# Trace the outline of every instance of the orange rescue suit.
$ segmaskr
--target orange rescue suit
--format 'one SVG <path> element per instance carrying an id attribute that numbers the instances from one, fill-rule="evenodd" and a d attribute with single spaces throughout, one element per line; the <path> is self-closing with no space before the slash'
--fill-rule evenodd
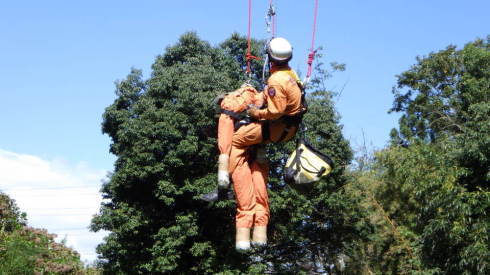
<path id="1" fill-rule="evenodd" d="M 264 156 L 256 156 L 252 145 L 272 142 L 284 141 L 290 140 L 296 133 L 298 125 L 294 125 L 292 130 L 283 119 L 287 116 L 292 116 L 300 114 L 302 110 L 301 98 L 302 94 L 297 82 L 298 78 L 295 72 L 288 66 L 273 66 L 263 94 L 267 107 L 256 112 L 257 121 L 239 128 L 233 135 L 229 166 L 237 202 L 236 228 L 248 228 L 260 226 L 267 226 L 269 219 L 269 201 L 266 187 L 269 168 Z M 263 130 L 268 130 L 269 140 L 263 140 Z M 286 129 L 290 131 L 284 135 Z"/>

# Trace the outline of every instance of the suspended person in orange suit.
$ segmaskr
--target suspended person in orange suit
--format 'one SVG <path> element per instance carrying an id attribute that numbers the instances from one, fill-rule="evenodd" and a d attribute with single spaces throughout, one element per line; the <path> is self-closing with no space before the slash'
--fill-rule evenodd
<path id="1" fill-rule="evenodd" d="M 201 199 L 208 202 L 216 201 L 221 197 L 220 194 L 224 195 L 230 184 L 229 167 L 229 157 L 231 149 L 234 132 L 240 125 L 244 125 L 251 122 L 251 118 L 246 114 L 246 110 L 252 105 L 258 108 L 262 107 L 264 103 L 264 98 L 263 93 L 259 92 L 249 84 L 245 83 L 241 87 L 234 91 L 217 97 L 214 102 L 220 107 L 220 115 L 218 123 L 218 147 L 219 151 L 218 166 L 218 185 L 216 189 L 205 195 L 201 196 Z"/>
<path id="2" fill-rule="evenodd" d="M 236 225 L 236 250 L 248 250 L 251 245 L 250 237 L 252 233 L 252 244 L 258 246 L 267 245 L 267 227 L 270 215 L 269 208 L 269 201 L 266 187 L 269 169 L 264 147 L 256 145 L 289 140 L 295 136 L 304 113 L 306 109 L 302 101 L 301 83 L 297 75 L 288 65 L 292 57 L 292 48 L 289 42 L 283 38 L 274 38 L 267 45 L 268 56 L 271 63 L 270 76 L 267 81 L 267 85 L 263 93 L 265 108 L 261 109 L 251 106 L 247 111 L 248 115 L 257 120 L 247 125 L 241 126 L 233 135 L 230 156 L 229 167 L 237 202 Z"/>
<path id="3" fill-rule="evenodd" d="M 251 122 L 244 115 L 248 107 L 252 105 L 258 108 L 262 107 L 264 103 L 264 98 L 263 93 L 260 93 L 249 84 L 244 84 L 238 89 L 225 95 L 222 99 L 217 99 L 221 109 L 221 112 L 218 123 L 218 148 L 220 152 L 218 162 L 218 185 L 220 189 L 226 189 L 229 185 L 229 157 L 235 128 L 238 128 L 240 124 Z"/>

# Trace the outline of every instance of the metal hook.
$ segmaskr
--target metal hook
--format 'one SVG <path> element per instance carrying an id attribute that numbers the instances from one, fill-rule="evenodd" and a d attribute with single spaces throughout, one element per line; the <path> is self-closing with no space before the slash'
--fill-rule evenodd
<path id="1" fill-rule="evenodd" d="M 273 19 L 271 18 L 276 15 L 276 11 L 274 5 L 270 4 L 268 11 L 265 18 L 266 20 L 266 29 L 268 33 L 270 33 L 272 32 L 271 27 Z"/>

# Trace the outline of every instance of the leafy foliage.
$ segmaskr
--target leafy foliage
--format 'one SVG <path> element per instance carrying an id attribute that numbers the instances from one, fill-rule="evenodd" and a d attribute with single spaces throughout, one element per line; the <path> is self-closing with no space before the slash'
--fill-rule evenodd
<path id="1" fill-rule="evenodd" d="M 20 212 L 14 201 L 4 194 L 0 192 L 0 274 L 7 274 L 97 274 L 96 270 L 84 268 L 83 264 L 80 260 L 80 255 L 69 247 L 68 249 L 64 243 L 58 243 L 54 241 L 55 236 L 42 229 L 37 229 L 26 226 L 27 221 L 24 213 Z"/>
<path id="2" fill-rule="evenodd" d="M 488 239 L 489 218 L 487 212 L 490 207 L 490 192 L 481 190 L 469 192 L 457 181 L 464 172 L 464 168 L 456 166 L 451 160 L 447 158 L 446 152 L 451 150 L 448 144 L 436 144 L 430 145 L 422 143 L 412 144 L 408 149 L 397 147 L 378 154 L 378 162 L 385 170 L 381 177 L 385 184 L 378 190 L 380 199 L 391 218 L 399 223 L 401 229 L 408 233 L 415 250 L 419 250 L 421 259 L 426 267 L 443 272 L 456 272 L 460 274 L 484 274 L 489 270 Z"/>
<path id="3" fill-rule="evenodd" d="M 11 232 L 22 227 L 26 225 L 26 213 L 21 213 L 19 209 L 16 205 L 14 200 L 10 199 L 6 194 L 0 192 L 0 227 L 4 231 Z"/>
<path id="4" fill-rule="evenodd" d="M 296 190 L 284 184 L 281 173 L 286 157 L 294 146 L 293 142 L 268 146 L 268 153 L 271 160 L 270 193 L 272 218 L 269 230 L 270 247 L 250 254 L 241 254 L 234 251 L 234 226 L 235 204 L 233 200 L 224 200 L 209 205 L 198 198 L 216 187 L 217 152 L 216 141 L 217 118 L 212 101 L 217 94 L 230 91 L 240 86 L 244 81 L 246 38 L 234 34 L 216 48 L 198 38 L 195 33 L 185 33 L 176 45 L 168 47 L 163 55 L 157 57 L 152 67 L 151 78 L 143 81 L 141 71 L 133 69 L 126 79 L 116 83 L 117 100 L 105 110 L 101 129 L 112 138 L 110 151 L 117 156 L 114 172 L 102 188 L 104 199 L 101 211 L 92 221 L 92 230 L 106 229 L 112 232 L 98 248 L 104 270 L 109 273 L 155 273 L 162 272 L 186 274 L 191 273 L 251 273 L 278 272 L 295 273 L 329 269 L 344 249 L 346 243 L 358 238 L 364 229 L 357 223 L 365 211 L 357 206 L 357 198 L 349 195 L 341 188 L 345 183 L 344 171 L 352 156 L 348 143 L 343 137 L 329 92 L 318 88 L 309 95 L 310 110 L 305 119 L 310 129 L 308 136 L 316 147 L 332 156 L 337 165 L 330 177 L 308 190 Z M 260 84 L 262 63 L 254 61 L 252 83 Z M 253 41 L 253 55 L 258 56 L 264 41 Z"/>
<path id="5" fill-rule="evenodd" d="M 411 137 L 430 142 L 435 142 L 446 139 L 454 140 L 455 144 L 451 157 L 457 160 L 458 164 L 466 168 L 466 174 L 461 176 L 462 183 L 471 190 L 475 190 L 479 187 L 487 189 L 490 183 L 490 174 L 488 170 L 490 166 L 490 125 L 489 121 L 490 113 L 490 36 L 485 40 L 480 39 L 468 44 L 461 50 L 457 50 L 455 46 L 449 46 L 445 50 L 431 54 L 424 58 L 417 58 L 418 63 L 409 70 L 398 76 L 398 86 L 394 88 L 395 98 L 394 105 L 391 111 L 402 112 L 403 114 L 400 120 L 400 131 L 393 130 L 392 134 L 393 140 L 409 145 Z"/>
<path id="6" fill-rule="evenodd" d="M 468 44 L 460 51 L 453 46 L 417 59 L 417 63 L 409 70 L 398 76 L 398 84 L 394 89 L 395 99 L 392 111 L 401 112 L 400 127 L 391 131 L 392 142 L 390 146 L 378 152 L 371 171 L 361 173 L 358 179 L 365 182 L 368 193 L 373 194 L 371 206 L 375 206 L 371 215 L 375 230 L 371 241 L 360 246 L 362 253 L 354 256 L 366 263 L 370 269 L 381 273 L 466 274 L 486 274 L 490 272 L 489 236 L 490 224 L 488 213 L 490 209 L 489 175 L 490 141 L 490 99 L 490 37 L 485 40 L 477 40 Z M 392 255 L 384 259 L 385 254 Z"/>

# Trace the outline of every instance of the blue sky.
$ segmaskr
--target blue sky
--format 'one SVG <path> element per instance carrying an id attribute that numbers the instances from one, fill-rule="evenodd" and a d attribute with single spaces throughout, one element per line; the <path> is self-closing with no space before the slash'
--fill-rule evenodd
<path id="1" fill-rule="evenodd" d="M 31 155 L 48 162 L 61 160 L 75 167 L 82 163 L 94 171 L 111 170 L 115 158 L 108 153 L 109 138 L 101 134 L 100 126 L 103 110 L 115 99 L 113 82 L 126 76 L 131 67 L 141 68 L 149 76 L 151 65 L 157 55 L 163 53 L 166 46 L 174 44 L 184 31 L 195 31 L 204 39 L 215 45 L 226 39 L 232 32 L 247 33 L 247 0 L 180 1 L 53 1 L 4 1 L 0 7 L 0 149 L 11 154 Z M 344 133 L 354 147 L 361 145 L 363 131 L 367 142 L 378 149 L 386 143 L 390 129 L 396 126 L 398 115 L 386 114 L 392 103 L 391 87 L 396 83 L 395 75 L 409 68 L 415 61 L 415 57 L 445 48 L 449 44 L 460 46 L 477 38 L 490 34 L 490 0 L 440 0 L 342 1 L 320 0 L 317 43 L 325 48 L 325 62 L 335 61 L 347 64 L 347 71 L 338 74 L 329 82 L 328 87 L 337 90 L 345 84 L 342 95 L 335 99 L 344 125 Z M 305 70 L 307 51 L 310 44 L 313 7 L 314 1 L 276 0 L 278 13 L 277 34 L 290 40 L 296 51 L 291 66 Z M 264 19 L 268 0 L 253 0 L 253 37 L 266 38 Z"/>

